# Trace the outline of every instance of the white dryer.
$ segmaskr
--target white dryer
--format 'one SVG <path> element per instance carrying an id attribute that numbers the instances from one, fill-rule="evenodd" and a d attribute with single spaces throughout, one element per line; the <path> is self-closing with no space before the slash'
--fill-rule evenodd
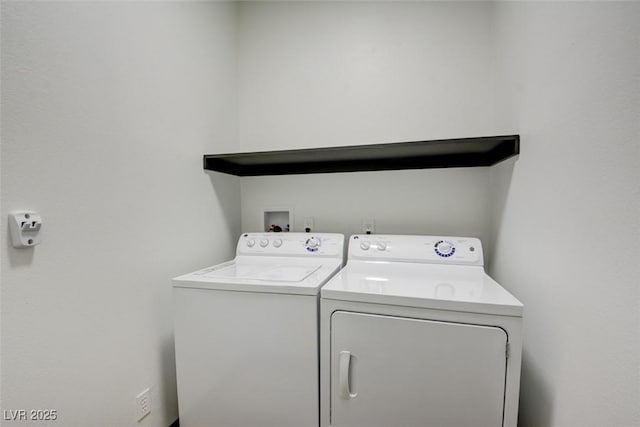
<path id="1" fill-rule="evenodd" d="M 321 289 L 321 427 L 412 427 L 432 426 L 443 427 L 515 427 L 517 423 L 522 341 L 521 330 L 523 305 L 484 272 L 482 243 L 476 238 L 384 235 L 355 235 L 349 241 L 347 265 Z"/>
<path id="2" fill-rule="evenodd" d="M 180 425 L 184 427 L 220 426 L 267 427 L 317 427 L 319 418 L 319 399 L 318 296 L 320 287 L 339 270 L 343 263 L 344 237 L 339 234 L 271 233 L 246 233 L 239 238 L 235 260 L 175 278 L 173 282 L 176 365 Z"/>

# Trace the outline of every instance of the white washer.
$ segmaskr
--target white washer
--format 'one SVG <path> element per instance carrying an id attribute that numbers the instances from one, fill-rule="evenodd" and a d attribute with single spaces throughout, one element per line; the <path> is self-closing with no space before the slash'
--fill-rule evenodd
<path id="1" fill-rule="evenodd" d="M 180 425 L 184 427 L 218 426 L 267 427 L 318 427 L 319 401 L 318 296 L 320 287 L 341 268 L 343 260 L 344 235 L 338 234 L 270 233 L 247 233 L 240 236 L 234 260 L 173 279 L 176 365 Z"/>
<path id="2" fill-rule="evenodd" d="M 411 427 L 426 426 L 451 427 L 516 427 L 517 421 L 522 342 L 521 338 L 522 304 L 484 272 L 482 247 L 479 239 L 454 237 L 357 235 L 349 239 L 347 265 L 321 289 L 321 426 Z"/>

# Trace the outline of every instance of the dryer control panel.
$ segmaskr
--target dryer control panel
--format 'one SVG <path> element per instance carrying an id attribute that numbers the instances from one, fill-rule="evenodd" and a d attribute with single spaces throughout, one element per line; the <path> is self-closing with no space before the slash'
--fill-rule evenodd
<path id="1" fill-rule="evenodd" d="M 336 258 L 343 259 L 344 235 L 336 233 L 296 233 L 292 232 L 280 233 L 266 232 L 268 233 L 245 233 L 239 238 L 236 255 L 280 256 L 307 256 Z"/>
<path id="2" fill-rule="evenodd" d="M 435 236 L 401 235 L 355 235 L 350 237 L 348 252 L 348 259 L 425 263 L 460 265 L 476 265 L 483 266 L 483 253 L 480 239 L 469 237 Z"/>

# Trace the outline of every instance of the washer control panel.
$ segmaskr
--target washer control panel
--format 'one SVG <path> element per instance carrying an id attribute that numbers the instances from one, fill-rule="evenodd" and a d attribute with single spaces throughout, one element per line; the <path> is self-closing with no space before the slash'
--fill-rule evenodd
<path id="1" fill-rule="evenodd" d="M 469 237 L 435 236 L 400 235 L 355 235 L 350 238 L 348 250 L 348 259 L 357 259 L 383 261 L 398 261 L 424 263 L 473 265 L 483 265 L 483 253 L 480 239 Z"/>
<path id="2" fill-rule="evenodd" d="M 289 232 L 277 233 L 270 232 L 266 233 L 244 233 L 239 239 L 236 251 L 237 255 L 293 256 L 313 256 L 342 257 L 344 250 L 344 235 L 335 233 L 299 233 Z"/>

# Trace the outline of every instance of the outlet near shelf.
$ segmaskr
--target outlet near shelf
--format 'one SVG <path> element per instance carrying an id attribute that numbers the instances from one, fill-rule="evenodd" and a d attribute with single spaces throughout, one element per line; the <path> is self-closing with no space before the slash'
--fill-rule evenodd
<path id="1" fill-rule="evenodd" d="M 364 219 L 362 225 L 362 232 L 365 234 L 374 234 L 375 223 L 374 219 Z"/>
<path id="2" fill-rule="evenodd" d="M 314 223 L 314 218 L 312 217 L 306 217 L 305 219 L 304 217 L 304 222 L 303 231 L 307 232 L 311 232 L 314 231 L 315 228 Z"/>

